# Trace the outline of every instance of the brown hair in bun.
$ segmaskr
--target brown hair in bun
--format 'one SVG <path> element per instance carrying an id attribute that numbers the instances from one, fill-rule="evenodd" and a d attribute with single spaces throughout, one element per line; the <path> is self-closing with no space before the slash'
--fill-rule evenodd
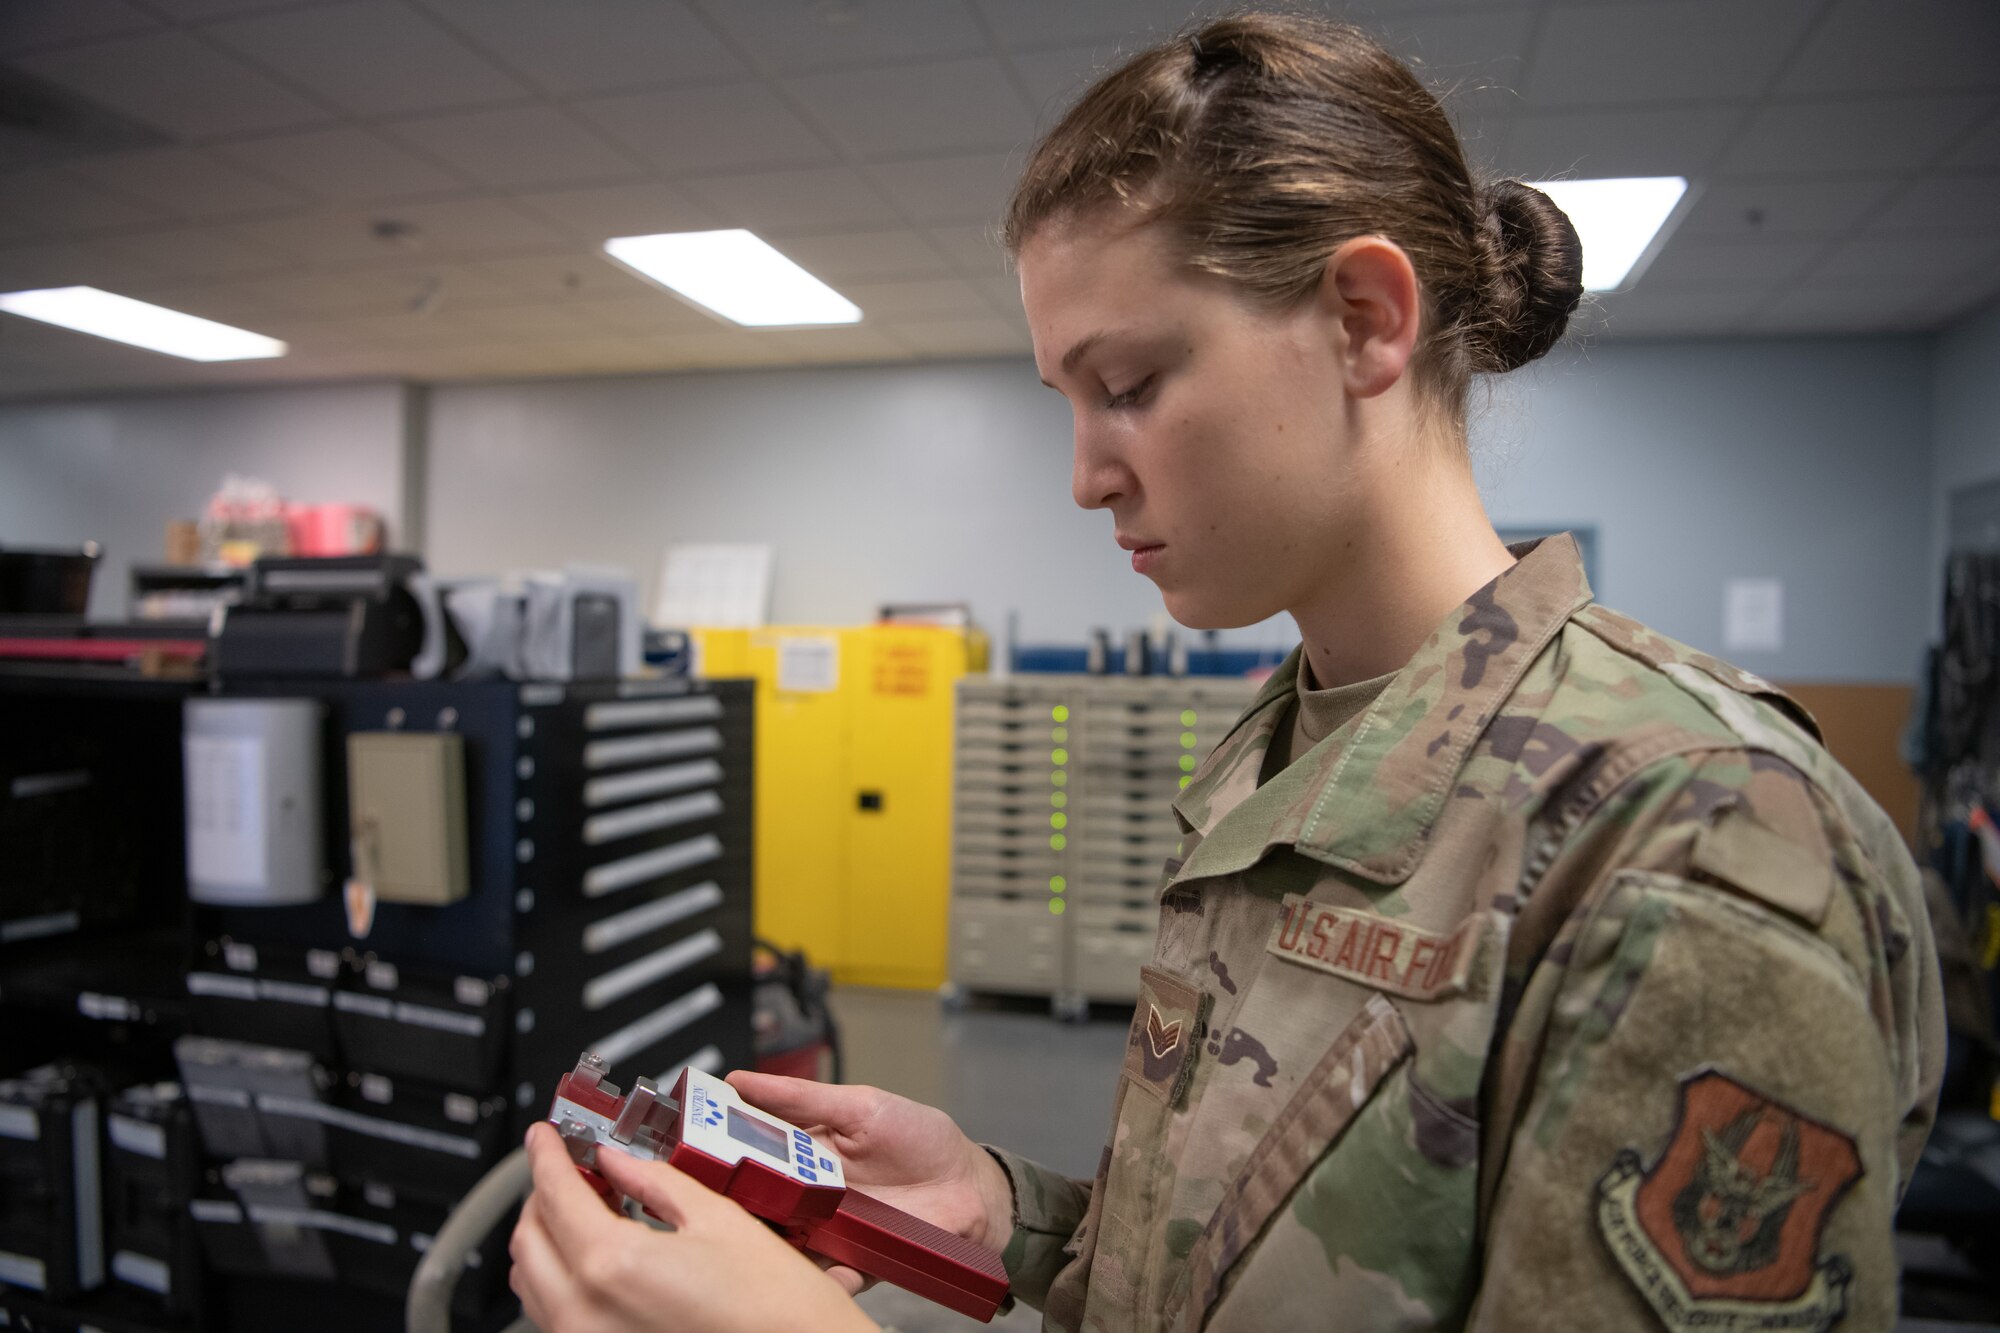
<path id="1" fill-rule="evenodd" d="M 1117 201 L 1172 229 L 1190 264 L 1238 283 L 1258 299 L 1285 306 L 1316 291 L 1327 256 L 1352 236 L 1383 235 L 1409 253 L 1425 298 L 1424 324 L 1412 372 L 1460 420 L 1471 375 L 1512 369 L 1542 355 L 1559 339 L 1581 295 L 1581 247 L 1567 218 L 1545 194 L 1512 180 L 1476 187 L 1455 132 L 1438 101 L 1401 61 L 1354 27 L 1302 15 L 1249 14 L 1216 21 L 1139 54 L 1096 83 L 1036 146 L 1008 207 L 1004 241 L 1016 251 L 1038 227 L 1055 218 Z"/>

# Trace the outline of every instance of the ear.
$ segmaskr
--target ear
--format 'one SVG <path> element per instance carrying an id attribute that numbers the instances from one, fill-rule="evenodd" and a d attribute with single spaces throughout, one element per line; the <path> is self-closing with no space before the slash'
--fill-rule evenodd
<path id="1" fill-rule="evenodd" d="M 1325 262 L 1317 300 L 1340 363 L 1348 392 L 1361 399 L 1384 393 L 1405 376 L 1420 332 L 1421 302 L 1416 274 L 1407 253 L 1391 240 L 1373 235 L 1353 238 L 1341 245 Z"/>

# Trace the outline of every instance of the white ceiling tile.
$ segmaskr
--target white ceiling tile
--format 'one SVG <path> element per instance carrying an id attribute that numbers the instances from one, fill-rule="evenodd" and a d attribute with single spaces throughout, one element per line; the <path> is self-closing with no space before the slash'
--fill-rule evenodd
<path id="1" fill-rule="evenodd" d="M 42 235 L 72 235 L 166 220 L 166 214 L 152 205 L 119 196 L 55 169 L 33 169 L 0 176 L 0 223 L 19 233 Z"/>
<path id="2" fill-rule="evenodd" d="M 909 221 L 924 225 L 963 223 L 991 225 L 997 223 L 1023 165 L 1022 155 L 1015 153 L 995 153 L 873 165 L 868 169 Z"/>
<path id="3" fill-rule="evenodd" d="M 399 264 L 518 251 L 563 249 L 562 234 L 501 199 L 480 198 L 400 204 L 392 210 L 361 211 L 348 209 L 318 212 L 289 218 L 230 224 L 228 230 L 248 240 L 289 254 L 304 262 L 328 265 L 377 263 Z M 416 245 L 389 244 L 372 233 L 373 224 L 385 217 L 411 224 L 419 230 Z"/>
<path id="4" fill-rule="evenodd" d="M 1791 333 L 1820 334 L 1903 331 L 1926 327 L 1936 314 L 1908 285 L 1864 286 L 1819 286 L 1806 284 L 1781 295 L 1746 321 L 1745 331 L 1766 334 Z"/>
<path id="5" fill-rule="evenodd" d="M 1744 239 L 1760 236 L 1843 236 L 1901 185 L 1897 179 L 1885 177 L 1858 177 L 1834 180 L 1772 180 L 1716 182 L 1703 187 L 1684 221 L 1676 228 L 1676 238 Z"/>
<path id="6" fill-rule="evenodd" d="M 1952 150 L 1945 161 L 1947 166 L 1959 169 L 2000 170 L 2000 111 L 1996 111 L 1979 126 L 1964 137 Z"/>
<path id="7" fill-rule="evenodd" d="M 889 324 L 884 331 L 907 346 L 917 355 L 927 357 L 958 357 L 1017 354 L 1024 355 L 1032 353 L 1032 342 L 1021 323 L 995 316 L 946 320 L 898 320 Z"/>
<path id="8" fill-rule="evenodd" d="M 1721 168 L 1729 175 L 1785 175 L 1899 172 L 1929 160 L 1972 123 L 1990 103 L 1970 94 L 1953 96 L 1786 103 L 1769 105 L 1756 112 L 1724 159 Z"/>
<path id="9" fill-rule="evenodd" d="M 1039 126 L 1051 127 L 1077 98 L 1098 78 L 1115 68 L 1115 48 L 1107 45 L 1068 47 L 1015 53 L 1008 58 L 1026 86 Z"/>
<path id="10" fill-rule="evenodd" d="M 1026 318 L 1018 281 L 1012 275 L 975 279 L 972 284 L 986 300 L 990 308 L 1007 318 Z"/>
<path id="11" fill-rule="evenodd" d="M 1653 0 L 1641 3 L 1550 11 L 1541 28 L 1524 94 L 1533 106 L 1756 98 L 1768 86 L 1820 7 L 1820 0 L 1761 0 L 1751 5 L 1732 0 Z"/>
<path id="12" fill-rule="evenodd" d="M 929 233 L 933 241 L 962 273 L 975 278 L 1005 276 L 1012 280 L 1012 268 L 1001 241 L 999 220 L 995 218 L 983 222 L 930 228 Z"/>
<path id="13" fill-rule="evenodd" d="M 1986 277 L 2000 268 L 2000 237 L 1989 229 L 1985 234 L 1929 236 L 1919 241 L 1871 236 L 1847 242 L 1834 251 L 1802 281 L 1801 286 L 1887 284 L 1893 282 L 1939 285 L 1960 280 Z"/>
<path id="14" fill-rule="evenodd" d="M 1828 252 L 1828 243 L 1820 240 L 1736 240 L 1701 242 L 1676 236 L 1666 245 L 1636 281 L 1634 290 L 1698 290 L 1760 287 L 1774 292 Z"/>
<path id="15" fill-rule="evenodd" d="M 585 252 L 478 262 L 471 266 L 476 273 L 508 291 L 514 299 L 533 298 L 554 304 L 572 306 L 659 297 L 659 290 L 598 252 Z"/>
<path id="16" fill-rule="evenodd" d="M 1734 327 L 1772 296 L 1768 287 L 1687 291 L 1647 290 L 1644 285 L 1630 292 L 1601 294 L 1595 301 L 1595 310 L 1572 326 L 1572 332 L 1582 332 L 1584 324 L 1593 332 L 1610 336 L 1712 334 Z"/>
<path id="17" fill-rule="evenodd" d="M 659 354 L 664 365 L 688 369 L 718 368 L 778 364 L 787 359 L 787 351 L 772 332 L 719 328 L 712 332 L 656 335 L 645 338 L 644 343 Z"/>
<path id="18" fill-rule="evenodd" d="M 298 191 L 270 181 L 203 149 L 172 148 L 80 158 L 70 170 L 96 184 L 145 201 L 182 219 L 210 220 L 285 210 L 307 202 Z"/>
<path id="19" fill-rule="evenodd" d="M 848 65 L 880 65 L 986 53 L 988 42 L 963 0 L 833 0 L 829 3 L 800 3 L 796 0 L 712 0 L 703 8 L 742 48 L 781 73 L 792 73 Z"/>
<path id="20" fill-rule="evenodd" d="M 695 333 L 725 328 L 718 318 L 661 289 L 640 282 L 607 261 L 601 261 L 604 267 L 645 289 L 642 293 L 607 299 L 582 297 L 572 303 L 575 313 L 593 327 L 625 334 L 641 335 Z"/>
<path id="21" fill-rule="evenodd" d="M 384 132 L 445 162 L 484 185 L 520 187 L 634 177 L 644 170 L 594 132 L 557 108 L 534 105 L 444 114 L 384 124 Z"/>
<path id="22" fill-rule="evenodd" d="M 1094 0 L 1090 3 L 1078 3 L 1074 0 L 975 0 L 999 40 L 1011 47 L 1026 49 L 1109 41 L 1124 43 L 1133 51 L 1178 31 L 1194 14 L 1226 7 L 1220 4 L 1196 4 L 1181 0 Z"/>
<path id="23" fill-rule="evenodd" d="M 1975 175 L 1930 176 L 1916 182 L 1885 209 L 1869 218 L 1868 231 L 1917 235 L 1940 232 L 1970 232 L 1991 233 L 2000 214 L 2000 174 L 1988 173 Z"/>
<path id="24" fill-rule="evenodd" d="M 1892 91 L 1935 92 L 1961 88 L 1993 90 L 1996 86 L 1995 58 L 2000 52 L 2000 7 L 1987 0 L 1838 0 L 1791 66 L 1777 92 L 1783 96 Z"/>
<path id="25" fill-rule="evenodd" d="M 91 251 L 135 263 L 177 279 L 219 278 L 274 272 L 291 265 L 290 259 L 210 227 L 202 227 L 133 235 L 98 238 L 87 243 Z"/>
<path id="26" fill-rule="evenodd" d="M 875 228 L 898 223 L 894 209 L 884 197 L 852 170 L 841 167 L 758 173 L 684 181 L 689 192 L 719 215 L 725 225 L 746 227 L 769 235 L 829 228 Z"/>
<path id="27" fill-rule="evenodd" d="M 162 26 L 160 20 L 124 0 L 8 0 L 0 6 L 0 55 L 13 55 L 38 48 L 83 42 L 155 30 Z"/>
<path id="28" fill-rule="evenodd" d="M 767 83 L 745 82 L 665 90 L 580 102 L 574 110 L 619 142 L 672 176 L 830 164 L 836 157 L 826 140 L 787 106 Z"/>
<path id="29" fill-rule="evenodd" d="M 898 361 L 907 360 L 907 352 L 901 343 L 884 331 L 865 324 L 860 325 L 804 330 L 774 330 L 771 335 L 775 343 L 803 363 L 844 363 Z"/>
<path id="30" fill-rule="evenodd" d="M 270 175 L 286 180 L 317 197 L 336 202 L 366 202 L 448 192 L 466 187 L 464 179 L 361 126 L 345 127 L 217 145 L 216 152 Z"/>
<path id="31" fill-rule="evenodd" d="M 323 122 L 331 118 L 320 107 L 238 60 L 214 50 L 184 32 L 168 31 L 27 56 L 17 62 L 25 69 L 146 124 L 188 139 L 282 129 Z"/>
<path id="32" fill-rule="evenodd" d="M 427 18 L 395 0 L 362 0 L 265 14 L 217 23 L 204 31 L 233 50 L 309 88 L 337 106 L 365 115 L 420 111 L 518 99 L 529 90 Z"/>
<path id="33" fill-rule="evenodd" d="M 863 157 L 935 155 L 984 149 L 1009 149 L 1025 144 L 1035 131 L 1032 110 L 995 58 L 988 57 L 891 68 L 798 76 L 786 84 L 830 136 Z"/>
<path id="34" fill-rule="evenodd" d="M 1744 115 L 1733 107 L 1698 106 L 1690 107 L 1524 114 L 1515 120 L 1499 159 L 1508 172 L 1526 179 L 1618 177 L 1632 175 L 1702 175 Z"/>
<path id="35" fill-rule="evenodd" d="M 487 277 L 471 265 L 438 264 L 395 268 L 372 268 L 338 271 L 296 271 L 229 284 L 235 298 L 254 307 L 305 316 L 325 316 L 345 314 L 398 314 L 442 302 L 491 300 L 508 296 L 513 288 Z"/>
<path id="36" fill-rule="evenodd" d="M 567 236 L 593 247 L 612 237 L 715 228 L 718 218 L 677 186 L 654 182 L 640 183 L 521 194 L 513 197 L 516 204 L 561 229 Z"/>
<path id="37" fill-rule="evenodd" d="M 789 236 L 774 242 L 777 249 L 812 274 L 828 282 L 877 279 L 946 276 L 951 267 L 923 235 L 910 229 Z"/>
<path id="38" fill-rule="evenodd" d="M 840 286 L 840 292 L 862 308 L 865 318 L 894 322 L 908 318 L 978 318 L 992 313 L 978 292 L 964 280 L 954 278 L 900 281 L 847 282 Z"/>
<path id="39" fill-rule="evenodd" d="M 130 258 L 96 251 L 77 241 L 61 241 L 0 248 L 0 292 L 72 285 L 89 285 L 116 292 L 160 283 L 172 276 Z"/>
<path id="40" fill-rule="evenodd" d="M 1368 25 L 1368 32 L 1411 66 L 1416 75 L 1435 91 L 1466 85 L 1496 84 L 1512 89 L 1520 86 L 1537 11 L 1530 8 L 1494 7 L 1442 15 L 1402 16 L 1388 22 Z"/>
<path id="41" fill-rule="evenodd" d="M 547 90 L 564 95 L 732 76 L 743 72 L 743 64 L 680 0 L 420 0 L 424 7 L 514 69 Z"/>

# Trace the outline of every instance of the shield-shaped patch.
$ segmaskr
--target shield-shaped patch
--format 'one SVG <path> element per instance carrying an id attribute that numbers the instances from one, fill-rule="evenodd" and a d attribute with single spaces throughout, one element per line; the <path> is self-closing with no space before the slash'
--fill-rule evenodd
<path id="1" fill-rule="evenodd" d="M 1711 1068 L 1680 1080 L 1677 1127 L 1656 1161 L 1647 1168 L 1636 1150 L 1624 1149 L 1598 1184 L 1599 1226 L 1620 1266 L 1670 1330 L 1829 1329 L 1844 1315 L 1852 1267 L 1843 1255 L 1820 1257 L 1820 1242 L 1832 1209 L 1863 1172 L 1853 1136 L 1803 1114 Z"/>

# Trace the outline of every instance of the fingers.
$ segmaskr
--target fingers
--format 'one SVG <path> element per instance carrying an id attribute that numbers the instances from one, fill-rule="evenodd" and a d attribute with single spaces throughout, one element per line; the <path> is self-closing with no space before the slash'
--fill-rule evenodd
<path id="1" fill-rule="evenodd" d="M 643 1161 L 621 1152 L 605 1150 L 598 1154 L 598 1169 L 614 1187 L 638 1201 L 654 1216 L 676 1227 L 683 1227 L 693 1218 L 702 1215 L 717 1198 L 707 1187 L 663 1161 Z"/>
<path id="2" fill-rule="evenodd" d="M 861 1086 L 834 1085 L 740 1069 L 729 1074 L 726 1081 L 749 1103 L 797 1125 L 824 1125 L 840 1133 L 853 1133 L 878 1112 L 884 1096 L 879 1089 Z"/>
<path id="3" fill-rule="evenodd" d="M 543 1121 L 530 1127 L 526 1141 L 531 1166 L 535 1202 L 542 1224 L 559 1257 L 574 1269 L 591 1246 L 607 1243 L 620 1219 L 608 1209 L 593 1189 L 582 1179 L 554 1127 Z M 607 1151 L 598 1153 L 600 1168 L 607 1158 L 623 1155 Z"/>
<path id="4" fill-rule="evenodd" d="M 577 1306 L 574 1280 L 556 1252 L 541 1223 L 538 1210 L 532 1198 L 523 1210 L 510 1242 L 509 1249 L 512 1265 L 509 1276 L 509 1286 L 522 1301 L 524 1310 L 537 1327 L 551 1330 L 553 1311 Z"/>

